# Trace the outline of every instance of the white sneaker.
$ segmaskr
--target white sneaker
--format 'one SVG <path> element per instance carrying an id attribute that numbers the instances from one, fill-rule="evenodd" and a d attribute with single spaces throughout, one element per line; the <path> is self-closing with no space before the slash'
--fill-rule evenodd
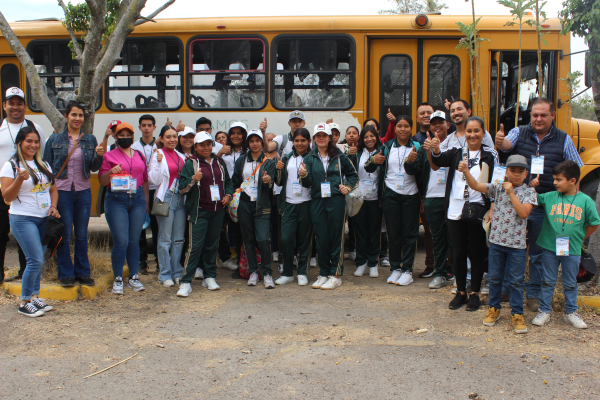
<path id="1" fill-rule="evenodd" d="M 208 289 L 209 290 L 218 290 L 221 288 L 220 287 L 216 282 L 215 278 L 205 278 L 202 284 L 202 286 Z"/>
<path id="2" fill-rule="evenodd" d="M 229 270 L 234 271 L 238 269 L 238 264 L 232 259 L 230 259 L 223 263 L 222 262 L 223 267 Z"/>
<path id="3" fill-rule="evenodd" d="M 352 251 L 354 252 L 349 252 L 349 260 L 354 261 L 356 260 L 356 252 Z"/>
<path id="4" fill-rule="evenodd" d="M 402 273 L 402 271 L 400 270 L 394 270 L 390 276 L 389 278 L 388 276 L 387 283 L 390 284 L 396 284 Z"/>
<path id="5" fill-rule="evenodd" d="M 182 283 L 180 286 L 178 291 L 176 295 L 179 297 L 186 297 L 192 292 L 192 288 L 190 283 Z"/>
<path id="6" fill-rule="evenodd" d="M 447 280 L 445 277 L 441 276 L 437 276 L 433 278 L 433 280 L 429 283 L 428 287 L 431 289 L 439 289 L 445 286 L 447 282 Z"/>
<path id="7" fill-rule="evenodd" d="M 137 292 L 145 290 L 145 288 L 141 282 L 140 283 L 138 274 L 134 275 L 128 279 L 128 287 L 132 289 Z"/>
<path id="8" fill-rule="evenodd" d="M 304 286 L 308 285 L 308 279 L 306 275 L 298 275 L 297 277 L 298 285 L 300 286 Z"/>
<path id="9" fill-rule="evenodd" d="M 202 269 L 198 267 L 195 272 L 194 278 L 197 279 L 204 279 L 203 271 Z"/>
<path id="10" fill-rule="evenodd" d="M 263 278 L 264 285 L 266 289 L 271 289 L 275 288 L 275 283 L 274 285 L 273 279 L 271 275 L 265 275 Z"/>
<path id="11" fill-rule="evenodd" d="M 328 277 L 322 276 L 318 276 L 317 280 L 312 284 L 312 287 L 315 289 L 319 289 L 324 284 L 328 281 Z"/>
<path id="12" fill-rule="evenodd" d="M 365 272 L 367 267 L 367 263 L 366 263 L 362 265 L 357 267 L 356 271 L 354 272 L 354 276 L 361 277 L 362 277 Z"/>
<path id="13" fill-rule="evenodd" d="M 280 274 L 282 274 L 284 269 L 283 265 L 281 262 L 278 266 L 278 270 Z"/>
<path id="14" fill-rule="evenodd" d="M 273 252 L 272 255 L 272 261 L 276 261 L 277 262 L 279 258 L 279 253 L 277 252 Z"/>
<path id="15" fill-rule="evenodd" d="M 175 284 L 173 280 L 169 279 L 167 280 L 162 282 L 162 285 L 165 287 L 170 287 L 174 285 Z"/>
<path id="16" fill-rule="evenodd" d="M 276 280 L 275 279 L 275 284 L 279 285 L 283 285 L 294 281 L 294 277 L 282 276 L 281 277 Z"/>
<path id="17" fill-rule="evenodd" d="M 259 279 L 258 273 L 257 272 L 253 272 L 250 276 L 250 277 L 247 284 L 249 286 L 256 286 Z"/>
<path id="18" fill-rule="evenodd" d="M 122 277 L 116 277 L 114 281 L 113 286 L 112 293 L 115 294 L 123 295 L 124 293 L 123 289 L 124 287 Z"/>
<path id="19" fill-rule="evenodd" d="M 371 278 L 375 278 L 379 277 L 378 270 L 378 266 L 374 266 L 376 267 L 369 267 L 369 275 Z"/>
<path id="20" fill-rule="evenodd" d="M 577 312 L 572 312 L 574 313 L 566 314 L 564 316 L 564 321 L 571 324 L 574 327 L 580 329 L 584 329 L 588 328 L 587 324 L 585 323 L 581 317 Z"/>
<path id="21" fill-rule="evenodd" d="M 310 262 L 310 267 L 315 267 L 317 266 L 317 262 L 316 257 L 311 257 Z"/>
<path id="22" fill-rule="evenodd" d="M 342 280 L 341 278 L 337 278 L 334 276 L 330 276 L 328 280 L 320 287 L 320 289 L 327 290 L 332 290 L 342 285 Z"/>
<path id="23" fill-rule="evenodd" d="M 538 326 L 544 326 L 550 319 L 551 314 L 543 311 L 539 311 L 532 321 L 532 324 Z"/>
<path id="24" fill-rule="evenodd" d="M 381 265 L 385 267 L 389 267 L 391 266 L 389 260 L 389 258 L 387 257 L 382 257 L 381 260 Z"/>
<path id="25" fill-rule="evenodd" d="M 413 273 L 409 271 L 405 271 L 405 273 L 404 271 L 398 280 L 397 279 L 396 285 L 405 286 L 406 286 L 413 282 L 412 274 Z"/>

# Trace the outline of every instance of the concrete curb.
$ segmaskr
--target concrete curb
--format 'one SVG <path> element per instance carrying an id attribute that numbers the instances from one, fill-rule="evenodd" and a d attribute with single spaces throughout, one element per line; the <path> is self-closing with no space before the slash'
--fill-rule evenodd
<path id="1" fill-rule="evenodd" d="M 600 296 L 578 296 L 577 304 L 581 306 L 584 305 L 591 307 L 594 307 L 599 310 L 600 310 Z"/>
<path id="2" fill-rule="evenodd" d="M 112 272 L 110 272 L 95 279 L 95 286 L 81 286 L 81 292 L 83 296 L 88 299 L 92 299 L 99 295 L 103 291 L 111 287 L 114 280 L 114 276 Z M 129 271 L 127 266 L 124 266 L 123 273 L 124 278 L 129 275 Z"/>

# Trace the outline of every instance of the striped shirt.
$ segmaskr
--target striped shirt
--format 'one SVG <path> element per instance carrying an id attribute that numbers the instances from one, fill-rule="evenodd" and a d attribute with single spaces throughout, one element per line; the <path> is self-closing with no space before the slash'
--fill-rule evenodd
<path id="1" fill-rule="evenodd" d="M 67 191 L 71 191 L 73 186 L 75 191 L 80 191 L 92 188 L 91 187 L 89 179 L 85 176 L 84 169 L 84 164 L 83 154 L 80 146 L 77 146 L 68 162 L 66 167 L 68 176 L 67 179 L 56 179 L 56 186 L 58 190 Z M 72 136 L 68 133 L 69 145 L 68 153 L 72 150 L 74 143 Z M 80 136 L 84 133 L 80 133 Z"/>

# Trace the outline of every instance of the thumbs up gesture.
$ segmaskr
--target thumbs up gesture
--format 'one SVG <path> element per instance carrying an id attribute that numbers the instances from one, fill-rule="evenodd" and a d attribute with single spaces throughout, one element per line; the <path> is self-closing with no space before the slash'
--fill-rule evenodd
<path id="1" fill-rule="evenodd" d="M 504 127 L 502 123 L 500 126 L 500 130 L 496 133 L 495 142 L 496 146 L 499 148 L 503 145 L 505 137 Z"/>
<path id="2" fill-rule="evenodd" d="M 417 160 L 417 155 L 416 146 L 413 146 L 411 151 L 406 160 L 407 163 L 412 163 Z"/>
<path id="3" fill-rule="evenodd" d="M 467 173 L 469 172 L 468 165 L 466 158 L 467 157 L 463 157 L 463 161 L 460 162 L 458 166 L 458 171 L 463 173 Z"/>
<path id="4" fill-rule="evenodd" d="M 438 137 L 437 133 L 435 133 L 435 137 L 431 140 L 431 148 L 437 155 L 440 151 L 440 141 Z"/>
<path id="5" fill-rule="evenodd" d="M 262 177 L 263 183 L 268 184 L 270 183 L 270 177 L 266 171 L 264 171 L 263 178 Z"/>
<path id="6" fill-rule="evenodd" d="M 102 145 L 98 145 L 95 149 L 96 154 L 100 157 L 101 157 L 105 154 L 105 150 L 103 146 Z"/>
<path id="7" fill-rule="evenodd" d="M 268 126 L 267 122 L 267 118 L 265 117 L 263 122 L 262 120 L 259 126 L 259 129 L 263 134 L 264 135 Z"/>
<path id="8" fill-rule="evenodd" d="M 333 117 L 330 117 L 330 118 L 326 120 L 326 124 L 331 124 L 333 121 Z"/>
<path id="9" fill-rule="evenodd" d="M 170 118 L 168 116 L 165 124 L 165 126 L 172 126 L 172 122 L 168 119 Z"/>
<path id="10" fill-rule="evenodd" d="M 451 102 L 447 99 L 445 99 L 445 103 L 444 104 L 447 110 L 450 110 L 451 104 Z"/>
<path id="11" fill-rule="evenodd" d="M 427 140 L 426 138 L 423 144 L 423 148 L 426 150 L 430 150 L 431 149 L 432 141 L 431 136 L 429 132 L 427 132 Z"/>
<path id="12" fill-rule="evenodd" d="M 110 174 L 121 174 L 123 172 L 121 166 L 123 165 L 121 164 L 118 165 L 110 169 Z"/>
<path id="13" fill-rule="evenodd" d="M 284 165 L 284 163 L 282 161 L 280 156 L 278 154 L 278 161 L 276 165 L 276 169 L 280 170 L 283 169 Z"/>
<path id="14" fill-rule="evenodd" d="M 383 154 L 383 150 L 380 150 L 379 153 L 374 156 L 374 162 L 377 164 L 383 164 L 385 161 L 385 157 Z"/>
<path id="15" fill-rule="evenodd" d="M 29 179 L 30 176 L 28 171 L 25 169 L 21 169 L 17 167 L 16 166 L 17 177 L 24 181 Z"/>
<path id="16" fill-rule="evenodd" d="M 203 175 L 201 169 L 199 169 L 198 172 L 197 172 L 193 175 L 193 179 L 195 182 L 199 182 L 202 178 Z"/>
<path id="17" fill-rule="evenodd" d="M 356 144 L 352 144 L 351 146 L 350 144 L 349 150 L 349 154 L 351 155 L 355 155 L 357 152 L 357 146 Z"/>
<path id="18" fill-rule="evenodd" d="M 159 152 L 158 149 L 155 149 L 155 151 L 157 154 L 157 160 L 158 162 L 162 162 L 163 158 L 163 156 L 162 152 Z"/>
<path id="19" fill-rule="evenodd" d="M 301 165 L 298 172 L 299 176 L 303 177 L 307 175 L 307 171 L 304 163 L 302 162 L 301 161 Z"/>
<path id="20" fill-rule="evenodd" d="M 391 110 L 392 109 L 388 108 L 388 113 L 386 115 L 389 121 L 395 121 L 396 118 L 395 117 L 391 112 Z"/>
<path id="21" fill-rule="evenodd" d="M 182 121 L 181 118 L 178 124 L 175 129 L 178 132 L 180 132 L 184 130 L 185 129 L 185 125 Z"/>

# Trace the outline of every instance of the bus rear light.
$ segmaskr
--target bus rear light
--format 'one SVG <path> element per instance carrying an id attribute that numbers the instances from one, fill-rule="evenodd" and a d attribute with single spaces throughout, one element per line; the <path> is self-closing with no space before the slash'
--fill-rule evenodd
<path id="1" fill-rule="evenodd" d="M 217 25 L 216 28 L 219 29 L 224 29 L 227 27 L 224 25 Z"/>
<path id="2" fill-rule="evenodd" d="M 415 18 L 415 22 L 417 26 L 417 27 L 422 28 L 426 27 L 428 25 L 429 21 L 428 17 L 426 15 L 420 14 Z"/>

